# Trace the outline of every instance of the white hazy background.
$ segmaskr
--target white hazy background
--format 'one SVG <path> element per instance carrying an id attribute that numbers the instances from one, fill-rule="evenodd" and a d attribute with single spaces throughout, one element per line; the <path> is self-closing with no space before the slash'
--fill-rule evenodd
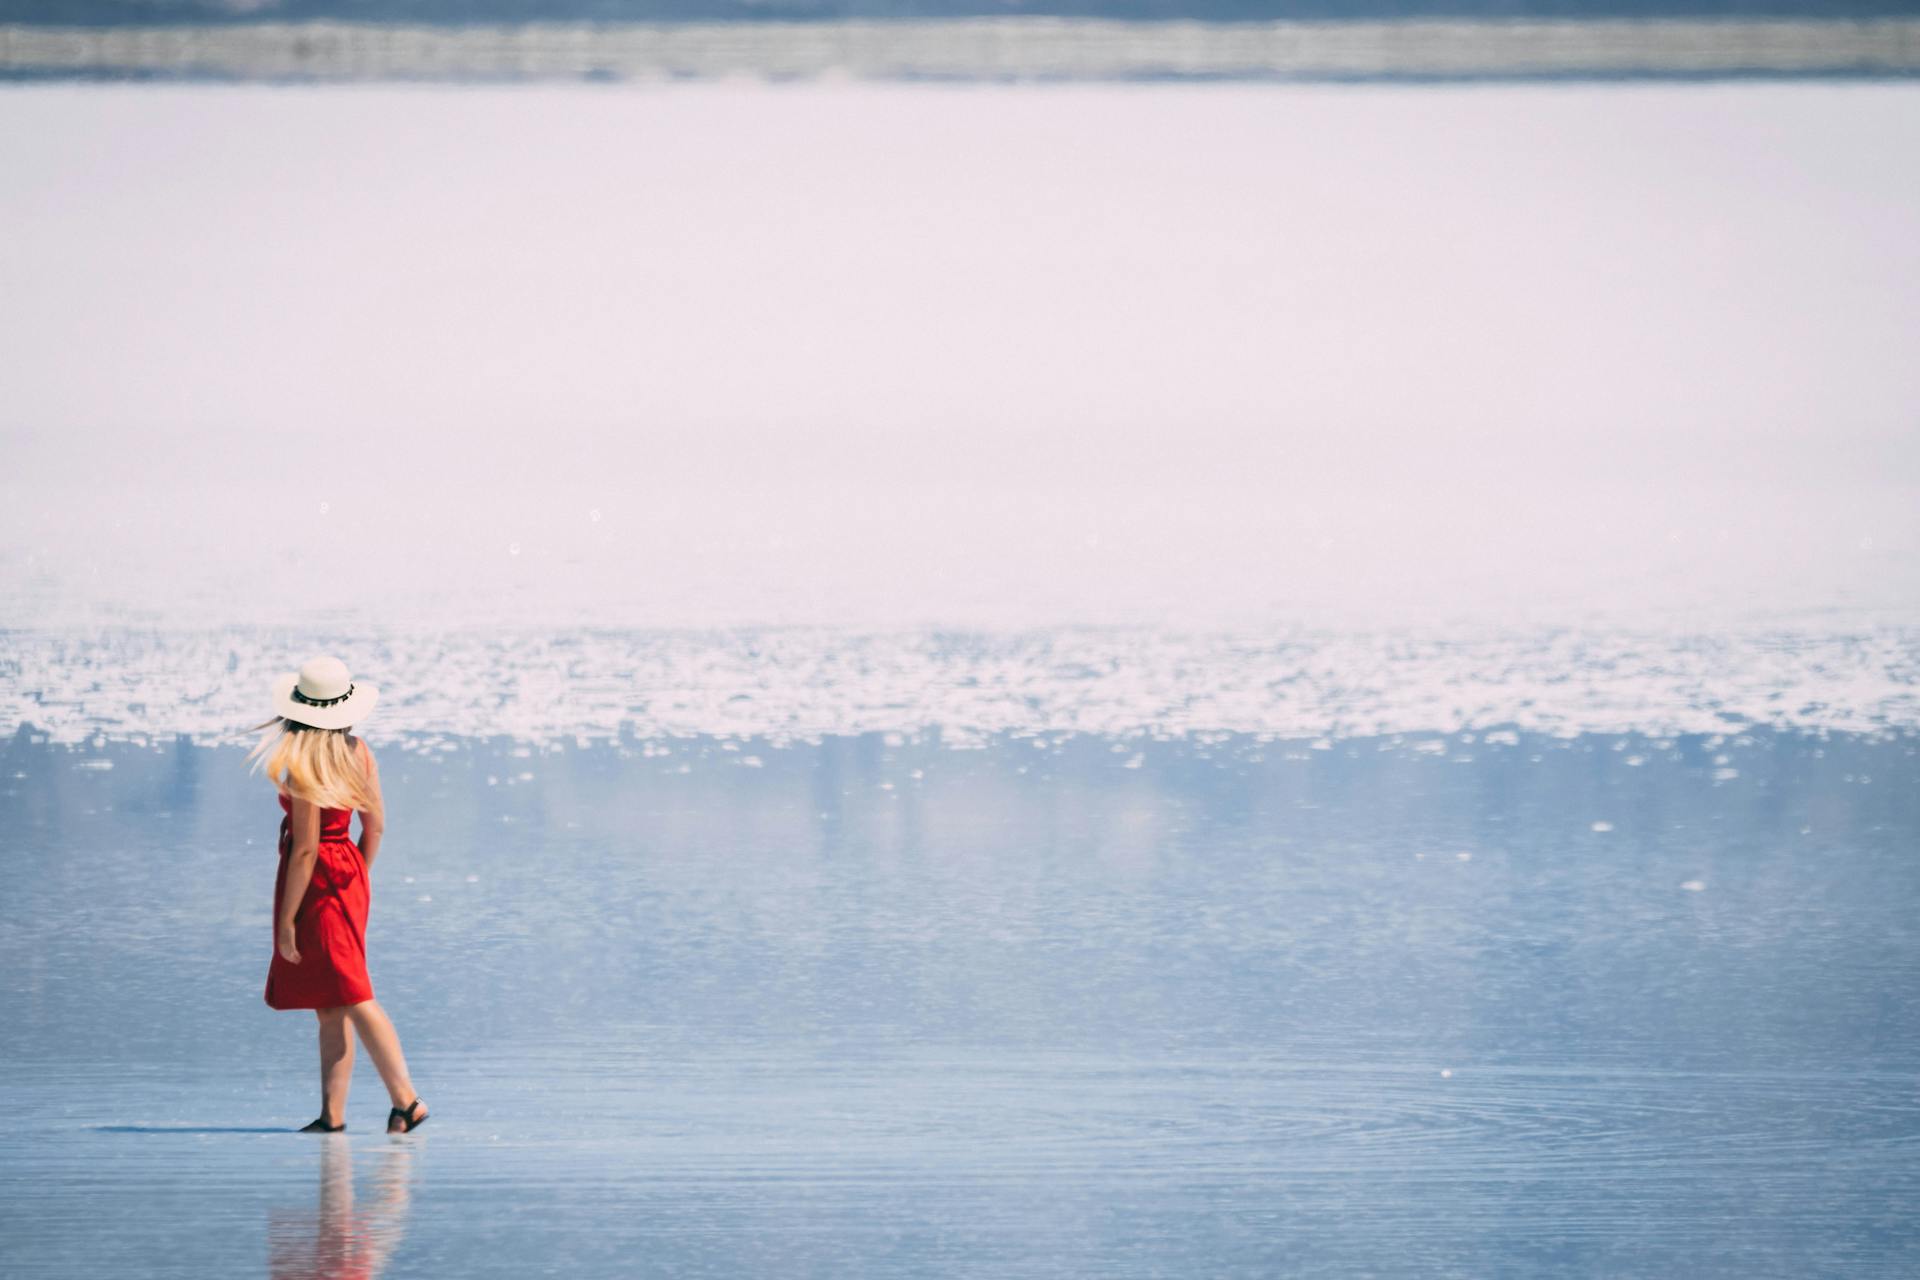
<path id="1" fill-rule="evenodd" d="M 1 595 L 8 625 L 96 621 L 976 625 L 1164 621 L 1195 623 L 1830 616 L 1914 617 L 1920 577 L 1920 87 L 1904 84 L 1049 87 L 722 84 L 653 87 L 379 88 L 13 86 L 0 91 Z"/>

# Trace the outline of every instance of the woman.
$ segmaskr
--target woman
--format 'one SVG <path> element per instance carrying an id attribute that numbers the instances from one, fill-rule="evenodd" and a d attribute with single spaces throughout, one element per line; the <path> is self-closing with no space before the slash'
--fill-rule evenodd
<path id="1" fill-rule="evenodd" d="M 370 903 L 369 871 L 383 835 L 383 807 L 377 765 L 366 742 L 347 733 L 351 724 L 364 719 L 379 698 L 375 686 L 353 682 L 345 665 L 334 657 L 318 657 L 273 682 L 274 717 L 255 728 L 269 730 L 249 757 L 275 784 L 283 811 L 274 902 L 275 946 L 266 981 L 265 1002 L 274 1009 L 313 1009 L 318 1019 L 323 1101 L 321 1115 L 302 1132 L 337 1132 L 344 1129 L 344 1108 L 351 1077 L 355 1031 L 364 1040 L 393 1101 L 387 1132 L 411 1132 L 430 1114 L 413 1089 L 393 1024 L 375 999 L 366 966 L 365 929 Z M 358 810 L 362 823 L 359 843 L 349 837 L 351 813 Z"/>

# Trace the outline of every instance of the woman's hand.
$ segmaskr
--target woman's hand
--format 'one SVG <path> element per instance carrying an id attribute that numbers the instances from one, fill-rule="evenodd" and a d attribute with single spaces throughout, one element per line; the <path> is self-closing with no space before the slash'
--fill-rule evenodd
<path id="1" fill-rule="evenodd" d="M 295 941 L 295 926 L 290 922 L 284 922 L 277 926 L 277 949 L 280 956 L 291 963 L 299 963 L 301 959 Z"/>

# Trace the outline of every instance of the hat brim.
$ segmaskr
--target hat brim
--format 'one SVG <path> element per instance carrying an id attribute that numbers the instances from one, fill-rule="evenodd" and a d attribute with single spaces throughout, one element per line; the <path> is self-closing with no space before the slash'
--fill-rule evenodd
<path id="1" fill-rule="evenodd" d="M 296 670 L 276 678 L 272 686 L 273 712 L 287 719 L 319 729 L 343 729 L 365 720 L 375 707 L 379 696 L 378 688 L 361 681 L 353 682 L 352 691 L 345 701 L 322 707 L 298 701 L 292 696 L 300 674 Z"/>

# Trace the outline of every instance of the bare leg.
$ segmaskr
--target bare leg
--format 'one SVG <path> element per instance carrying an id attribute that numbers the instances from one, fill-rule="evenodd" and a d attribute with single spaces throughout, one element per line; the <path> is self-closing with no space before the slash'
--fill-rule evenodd
<path id="1" fill-rule="evenodd" d="M 354 1031 L 348 1019 L 346 1006 L 317 1010 L 323 1096 L 321 1119 L 329 1125 L 343 1124 L 344 1110 L 351 1079 L 354 1055 Z"/>
<path id="2" fill-rule="evenodd" d="M 347 1016 L 365 1044 L 392 1098 L 394 1107 L 406 1108 L 416 1097 L 406 1066 L 398 1036 L 389 1018 L 375 999 L 347 1007 Z M 423 1103 L 419 1113 L 423 1118 L 427 1108 Z"/>

